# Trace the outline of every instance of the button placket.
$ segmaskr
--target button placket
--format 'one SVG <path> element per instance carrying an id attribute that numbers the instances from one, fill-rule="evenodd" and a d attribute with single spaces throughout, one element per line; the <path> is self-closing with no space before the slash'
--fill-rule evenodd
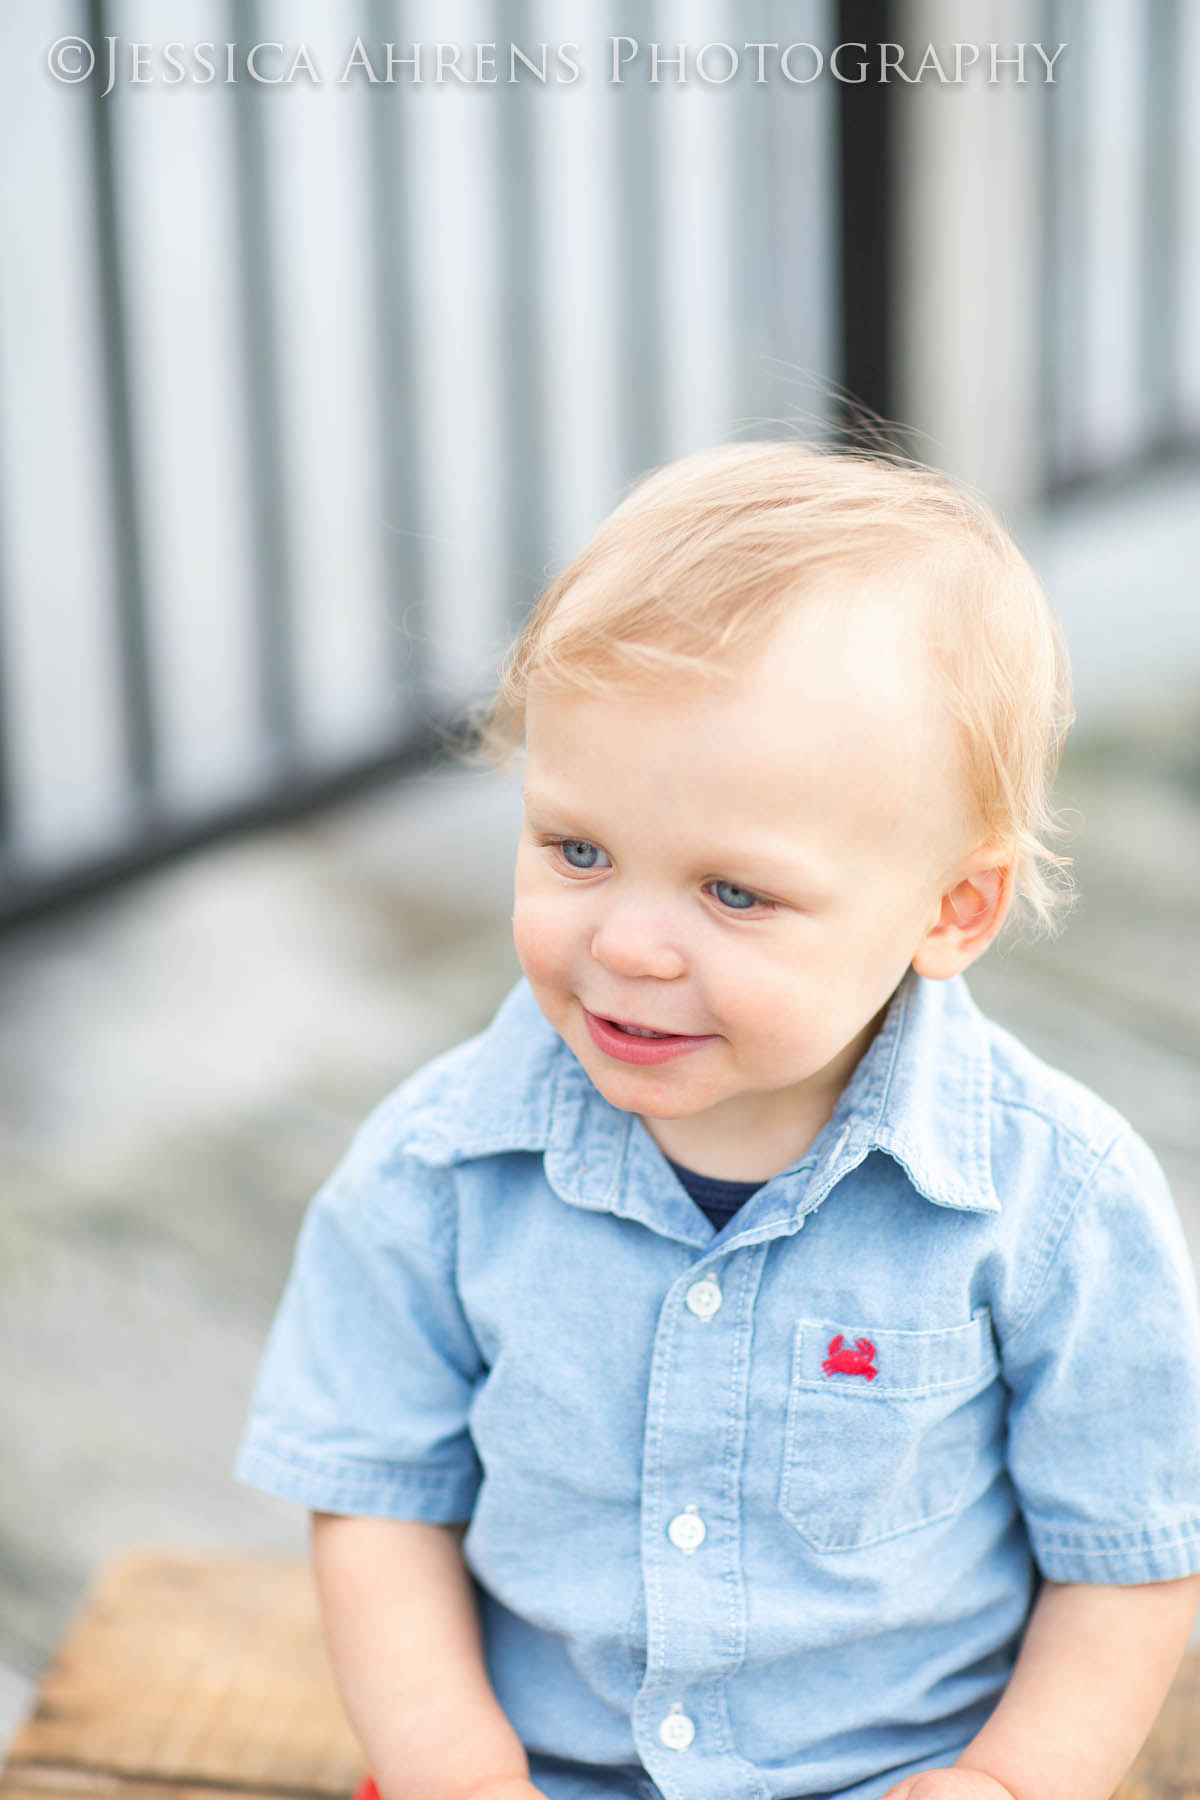
<path id="1" fill-rule="evenodd" d="M 744 1656 L 746 1615 L 739 1547 L 742 1442 L 744 1437 L 753 1303 L 766 1254 L 766 1245 L 753 1245 L 721 1262 L 719 1275 L 711 1262 L 686 1272 L 660 1311 L 650 1372 L 643 1457 L 642 1559 L 646 1626 L 645 1674 L 635 1706 L 635 1737 L 648 1771 L 668 1773 L 681 1749 L 690 1751 L 690 1763 L 719 1755 L 699 1726 L 714 1704 L 714 1687 Z"/>

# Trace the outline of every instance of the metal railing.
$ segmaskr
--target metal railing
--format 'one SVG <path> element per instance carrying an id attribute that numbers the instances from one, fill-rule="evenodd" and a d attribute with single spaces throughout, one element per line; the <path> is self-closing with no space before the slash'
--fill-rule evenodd
<path id="1" fill-rule="evenodd" d="M 871 405 L 908 415 L 954 467 L 1006 505 L 1197 445 L 1200 420 L 1200 112 L 1185 96 L 1200 56 L 1200 9 L 1190 0 L 1062 0 L 975 8 L 979 33 L 1026 29 L 1069 46 L 1057 84 L 1028 104 L 974 78 L 966 94 L 880 82 L 756 80 L 751 53 L 735 79 L 697 79 L 698 46 L 961 36 L 952 0 L 648 0 L 634 10 L 599 0 L 173 0 L 169 41 L 156 0 L 48 0 L 0 19 L 0 920 L 14 917 L 205 837 L 306 804 L 427 753 L 447 720 L 491 682 L 498 653 L 531 599 L 642 470 L 706 442 L 829 423 L 830 395 L 842 379 Z M 54 78 L 49 48 L 68 37 L 97 55 L 91 79 Z M 972 217 L 961 235 L 916 192 L 932 171 Z M 467 67 L 497 80 L 436 79 L 441 45 Z M 976 215 L 1024 233 L 1016 259 Z M 671 73 L 681 45 L 693 60 L 688 82 Z"/>

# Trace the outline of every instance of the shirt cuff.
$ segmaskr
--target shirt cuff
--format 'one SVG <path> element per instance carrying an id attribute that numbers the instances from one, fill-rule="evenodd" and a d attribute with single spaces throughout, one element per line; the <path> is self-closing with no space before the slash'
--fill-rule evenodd
<path id="1" fill-rule="evenodd" d="M 1082 1532 L 1070 1532 L 1042 1529 L 1027 1520 L 1033 1550 L 1041 1573 L 1051 1581 L 1123 1585 L 1179 1579 L 1200 1572 L 1200 1515 L 1167 1526 Z"/>
<path id="2" fill-rule="evenodd" d="M 460 1523 L 471 1518 L 480 1479 L 478 1468 L 454 1469 L 426 1469 L 360 1459 L 315 1454 L 310 1450 L 270 1436 L 259 1430 L 247 1436 L 238 1453 L 233 1474 L 239 1481 L 316 1511 L 375 1517 L 389 1517 L 441 1524 Z"/>

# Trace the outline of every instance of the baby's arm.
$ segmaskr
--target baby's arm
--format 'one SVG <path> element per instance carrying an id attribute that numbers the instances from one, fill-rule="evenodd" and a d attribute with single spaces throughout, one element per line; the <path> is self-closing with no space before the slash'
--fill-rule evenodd
<path id="1" fill-rule="evenodd" d="M 1107 1800 L 1143 1745 L 1181 1659 L 1200 1598 L 1200 1575 L 1179 1580 L 1128 1587 L 1046 1583 L 1035 1605 L 1009 1686 L 987 1723 L 952 1768 L 911 1776 L 889 1791 L 884 1800 L 1058 1800 Z"/>
<path id="2" fill-rule="evenodd" d="M 328 1648 L 347 1712 L 383 1800 L 540 1800 L 530 1781 L 526 1754 L 493 1695 L 486 1676 L 473 1589 L 461 1556 L 459 1528 L 381 1518 L 346 1517 L 315 1513 L 312 1524 L 313 1561 Z"/>

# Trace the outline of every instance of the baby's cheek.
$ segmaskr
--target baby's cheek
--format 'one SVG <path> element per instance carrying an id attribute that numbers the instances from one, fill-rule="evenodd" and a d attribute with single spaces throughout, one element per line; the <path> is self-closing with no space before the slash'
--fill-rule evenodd
<path id="1" fill-rule="evenodd" d="M 515 950 L 523 971 L 532 984 L 549 981 L 560 968 L 560 934 L 555 931 L 552 910 L 518 897 L 513 916 L 513 937 Z"/>

